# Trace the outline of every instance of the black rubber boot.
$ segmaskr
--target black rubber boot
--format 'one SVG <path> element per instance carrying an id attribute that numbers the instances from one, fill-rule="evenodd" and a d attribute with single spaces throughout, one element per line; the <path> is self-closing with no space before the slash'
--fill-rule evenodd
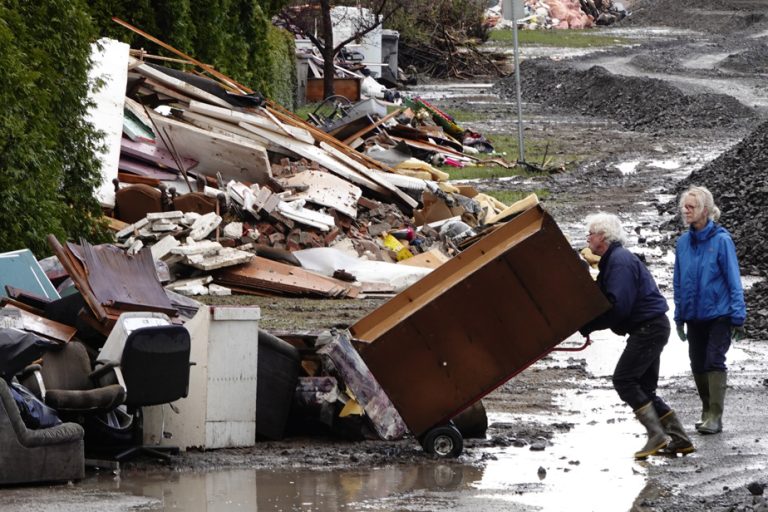
<path id="1" fill-rule="evenodd" d="M 654 455 L 667 446 L 670 440 L 666 434 L 663 427 L 651 402 L 649 402 L 634 411 L 637 418 L 643 425 L 646 429 L 648 438 L 644 447 L 633 455 L 637 459 L 644 459 L 650 455 Z"/>
<path id="2" fill-rule="evenodd" d="M 727 375 L 724 371 L 707 372 L 709 387 L 709 414 L 703 423 L 696 429 L 703 434 L 715 434 L 722 432 L 722 416 L 724 408 L 724 400 L 726 391 Z"/>
<path id="3" fill-rule="evenodd" d="M 695 447 L 683 428 L 674 411 L 670 411 L 659 419 L 666 433 L 670 436 L 671 440 L 663 452 L 670 455 L 678 454 L 687 454 L 695 451 Z"/>
<path id="4" fill-rule="evenodd" d="M 695 423 L 695 428 L 698 429 L 705 421 L 709 413 L 709 402 L 710 398 L 709 389 L 709 381 L 707 373 L 694 373 L 693 375 L 699 396 L 702 402 L 702 407 L 701 420 Z"/>

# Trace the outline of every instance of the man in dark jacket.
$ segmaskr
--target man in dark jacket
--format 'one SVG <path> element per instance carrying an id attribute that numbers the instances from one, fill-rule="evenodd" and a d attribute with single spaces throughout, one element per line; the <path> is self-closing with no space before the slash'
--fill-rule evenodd
<path id="1" fill-rule="evenodd" d="M 637 418 L 647 430 L 648 438 L 644 447 L 634 454 L 636 458 L 644 458 L 662 451 L 666 453 L 691 453 L 694 447 L 672 409 L 656 394 L 661 354 L 670 334 L 670 324 L 666 314 L 669 308 L 653 278 L 643 262 L 623 246 L 625 238 L 621 222 L 616 215 L 601 213 L 587 218 L 588 233 L 587 240 L 590 250 L 601 258 L 598 264 L 599 272 L 597 279 L 598 286 L 613 306 L 610 310 L 581 328 L 580 332 L 586 336 L 595 330 L 610 329 L 618 335 L 628 335 L 626 346 L 613 373 L 613 384 L 621 399 L 633 408 Z"/>

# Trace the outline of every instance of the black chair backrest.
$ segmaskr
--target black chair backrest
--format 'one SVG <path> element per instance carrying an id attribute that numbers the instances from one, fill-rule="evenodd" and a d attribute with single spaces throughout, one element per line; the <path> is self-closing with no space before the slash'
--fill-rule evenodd
<path id="1" fill-rule="evenodd" d="M 120 364 L 127 390 L 126 404 L 130 407 L 138 407 L 168 403 L 187 396 L 189 383 L 191 342 L 189 333 L 186 328 L 180 325 L 163 325 L 140 328 L 132 331 L 128 336 L 125 343 Z"/>

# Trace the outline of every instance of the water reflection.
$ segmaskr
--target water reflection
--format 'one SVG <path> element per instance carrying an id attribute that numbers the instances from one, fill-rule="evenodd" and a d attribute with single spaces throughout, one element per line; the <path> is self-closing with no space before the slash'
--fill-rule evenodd
<path id="1" fill-rule="evenodd" d="M 206 472 L 149 474 L 126 472 L 118 478 L 99 476 L 87 480 L 81 484 L 87 489 L 117 491 L 152 498 L 152 504 L 141 510 L 158 511 L 182 510 L 192 512 L 221 512 L 249 510 L 310 510 L 319 512 L 341 510 L 386 510 L 389 497 L 429 491 L 448 492 L 472 489 L 475 484 L 482 479 L 483 470 L 476 467 L 430 461 L 426 464 L 389 466 L 360 470 L 326 471 L 308 471 L 230 470 Z"/>

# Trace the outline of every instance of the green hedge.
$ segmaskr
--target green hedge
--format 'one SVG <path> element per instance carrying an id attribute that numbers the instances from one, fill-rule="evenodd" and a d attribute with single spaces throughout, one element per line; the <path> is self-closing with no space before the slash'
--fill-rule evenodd
<path id="1" fill-rule="evenodd" d="M 126 42 L 133 48 L 143 48 L 153 54 L 172 57 L 176 56 L 112 21 L 113 15 L 120 18 L 181 51 L 215 68 L 226 75 L 291 109 L 294 105 L 294 93 L 295 75 L 293 38 L 271 24 L 271 18 L 288 0 L 257 1 L 253 0 L 184 0 L 140 1 L 90 0 L 91 12 L 101 34 Z"/>
<path id="2" fill-rule="evenodd" d="M 61 240 L 83 237 L 95 243 L 111 239 L 93 192 L 101 181 L 97 156 L 103 143 L 100 135 L 84 120 L 88 105 L 88 71 L 90 64 L 91 42 L 105 35 L 129 43 L 133 47 L 172 56 L 110 20 L 117 16 L 200 60 L 211 64 L 224 73 L 292 109 L 294 105 L 295 66 L 293 38 L 270 24 L 269 18 L 286 0 L 258 2 L 251 0 L 120 0 L 6 0 L 0 3 L 0 174 L 0 253 L 28 247 L 39 257 L 50 254 L 45 235 L 53 234 Z"/>
<path id="3" fill-rule="evenodd" d="M 90 44 L 96 35 L 84 2 L 80 0 L 6 1 L 0 4 L 0 91 L 0 226 L 0 252 L 29 248 L 39 257 L 49 253 L 45 237 L 50 233 L 61 239 L 83 236 L 96 241 L 104 240 L 107 232 L 99 222 L 100 208 L 92 193 L 100 181 L 96 155 L 99 139 L 91 126 L 85 123 L 84 116 L 87 109 L 87 74 L 89 66 Z"/>

